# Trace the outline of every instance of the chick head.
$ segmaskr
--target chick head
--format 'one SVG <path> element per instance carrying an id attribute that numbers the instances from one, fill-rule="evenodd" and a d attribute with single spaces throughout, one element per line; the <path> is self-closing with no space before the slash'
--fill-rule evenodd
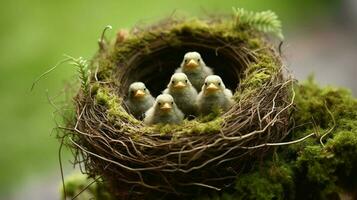
<path id="1" fill-rule="evenodd" d="M 133 82 L 129 87 L 129 98 L 134 99 L 142 99 L 148 95 L 150 95 L 150 93 L 148 89 L 146 87 L 144 83 L 140 82 Z"/>
<path id="2" fill-rule="evenodd" d="M 205 94 L 212 94 L 220 92 L 223 92 L 225 90 L 225 86 L 222 80 L 219 76 L 215 75 L 211 75 L 206 77 L 204 84 L 202 87 L 202 92 L 203 90 Z"/>
<path id="3" fill-rule="evenodd" d="M 205 65 L 205 64 L 201 57 L 201 55 L 197 52 L 189 52 L 184 55 L 184 58 L 181 64 L 181 67 L 187 70 L 194 70 L 201 69 L 203 65 L 204 67 Z"/>
<path id="4" fill-rule="evenodd" d="M 155 103 L 155 110 L 156 110 L 162 113 L 167 113 L 173 110 L 175 106 L 174 100 L 172 96 L 168 94 L 162 94 L 158 96 L 157 97 Z"/>
<path id="5" fill-rule="evenodd" d="M 172 90 L 181 90 L 189 86 L 191 86 L 191 83 L 186 75 L 187 74 L 181 73 L 176 73 L 171 76 L 170 83 L 168 84 L 168 88 L 170 88 Z"/>

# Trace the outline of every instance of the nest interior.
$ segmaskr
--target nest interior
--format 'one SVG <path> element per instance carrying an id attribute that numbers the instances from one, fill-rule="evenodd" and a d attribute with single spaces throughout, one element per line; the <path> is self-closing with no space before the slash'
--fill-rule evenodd
<path id="1" fill-rule="evenodd" d="M 108 184 L 114 196 L 124 199 L 133 197 L 138 198 L 145 198 L 191 195 L 192 191 L 221 190 L 229 186 L 245 166 L 264 154 L 269 149 L 263 144 L 281 141 L 288 133 L 289 109 L 293 103 L 293 96 L 290 92 L 292 80 L 284 76 L 280 59 L 271 44 L 266 41 L 265 36 L 247 26 L 236 26 L 229 20 L 170 20 L 150 27 L 132 30 L 129 35 L 119 35 L 116 41 L 108 44 L 100 50 L 91 63 L 92 70 L 89 93 L 81 90 L 76 97 L 76 116 L 74 121 L 70 122 L 65 135 L 78 163 L 85 165 L 85 172 L 92 176 L 101 176 Z M 123 103 L 129 84 L 135 81 L 142 81 L 146 83 L 153 94 L 157 95 L 164 89 L 171 75 L 179 65 L 183 56 L 186 51 L 199 51 L 207 65 L 213 67 L 215 73 L 221 76 L 228 88 L 233 89 L 236 104 L 227 112 L 209 119 L 204 118 L 185 120 L 182 125 L 146 126 L 127 112 Z"/>
<path id="2" fill-rule="evenodd" d="M 159 39 L 156 43 L 157 47 L 151 48 L 150 53 L 137 57 L 130 63 L 130 67 L 126 74 L 128 75 L 128 81 L 124 83 L 124 88 L 127 89 L 129 84 L 139 80 L 144 82 L 155 96 L 161 93 L 162 90 L 166 88 L 171 76 L 179 66 L 185 53 L 191 51 L 196 51 L 200 53 L 206 63 L 209 63 L 210 67 L 212 67 L 217 75 L 224 77 L 224 80 L 226 87 L 234 91 L 236 89 L 239 82 L 243 67 L 240 60 L 230 51 L 225 48 L 223 41 L 213 41 L 208 38 L 204 38 L 208 35 L 197 36 L 203 41 L 192 40 L 192 35 L 188 33 L 181 35 L 180 39 L 182 44 L 178 46 L 168 46 L 166 41 Z M 221 49 L 216 47 L 222 47 Z"/>

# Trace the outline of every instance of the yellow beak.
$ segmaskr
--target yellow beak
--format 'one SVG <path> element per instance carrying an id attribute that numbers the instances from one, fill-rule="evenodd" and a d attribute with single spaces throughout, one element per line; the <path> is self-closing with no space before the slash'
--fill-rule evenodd
<path id="1" fill-rule="evenodd" d="M 172 109 L 172 107 L 170 103 L 165 103 L 159 108 L 164 111 L 168 111 Z"/>
<path id="2" fill-rule="evenodd" d="M 191 59 L 190 60 L 186 65 L 186 66 L 190 68 L 194 68 L 198 66 L 198 64 L 195 60 Z"/>
<path id="3" fill-rule="evenodd" d="M 137 90 L 135 93 L 134 97 L 139 98 L 145 96 L 145 92 L 142 90 Z"/>
<path id="4" fill-rule="evenodd" d="M 214 83 L 210 83 L 208 87 L 206 89 L 207 91 L 212 92 L 217 91 L 219 89 Z"/>
<path id="5" fill-rule="evenodd" d="M 186 84 L 181 81 L 180 81 L 176 83 L 173 87 L 177 89 L 181 89 L 187 86 L 186 85 Z"/>

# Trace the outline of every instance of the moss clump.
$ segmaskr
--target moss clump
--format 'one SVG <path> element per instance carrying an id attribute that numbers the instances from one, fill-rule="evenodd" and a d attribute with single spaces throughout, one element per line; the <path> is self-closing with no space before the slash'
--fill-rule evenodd
<path id="1" fill-rule="evenodd" d="M 250 174 L 245 174 L 237 178 L 236 184 L 235 188 L 236 190 L 234 194 L 235 199 L 246 199 L 250 200 L 257 199 L 265 199 L 267 200 L 272 199 L 281 200 L 286 199 L 290 199 L 293 195 L 293 188 L 294 186 L 292 170 L 289 166 L 283 165 L 279 166 L 276 162 L 275 164 L 268 164 L 265 168 L 257 169 L 254 173 Z"/>
<path id="2" fill-rule="evenodd" d="M 294 173 L 292 167 L 286 163 L 280 162 L 274 162 L 270 160 L 266 160 L 265 164 L 257 166 L 253 169 L 247 173 L 242 174 L 237 176 L 236 182 L 234 186 L 229 192 L 217 193 L 202 196 L 197 198 L 199 200 L 266 200 L 276 199 L 277 200 L 294 199 L 295 193 Z"/>
<path id="3" fill-rule="evenodd" d="M 302 84 L 295 87 L 296 93 L 296 110 L 293 114 L 297 124 L 306 124 L 292 133 L 288 140 L 300 138 L 314 131 L 320 132 L 319 137 L 314 137 L 292 145 L 279 147 L 274 154 L 262 161 L 264 163 L 237 176 L 235 187 L 229 191 L 211 194 L 197 199 L 225 200 L 244 199 L 339 199 L 343 196 L 347 196 L 352 199 L 357 198 L 357 155 L 357 101 L 347 90 L 330 87 L 321 88 L 311 78 Z M 335 125 L 326 137 L 327 141 L 323 147 L 320 141 L 320 136 L 330 130 L 334 123 Z M 305 123 L 312 122 L 313 118 L 315 122 L 314 126 Z"/>
<path id="4" fill-rule="evenodd" d="M 243 90 L 234 94 L 234 99 L 238 102 L 245 98 L 249 98 L 251 95 L 255 95 L 258 91 L 265 87 L 263 86 L 268 84 L 269 80 L 274 79 L 280 69 L 280 62 L 273 57 L 263 54 L 257 54 L 257 62 L 253 63 L 249 66 L 247 68 L 244 72 L 244 77 L 247 77 L 241 80 L 240 87 Z"/>
<path id="5" fill-rule="evenodd" d="M 223 122 L 223 118 L 219 117 L 216 117 L 216 118 L 207 122 L 202 122 L 199 120 L 184 120 L 184 122 L 180 125 L 168 125 L 170 124 L 162 125 L 157 125 L 151 128 L 151 131 L 156 132 L 158 132 L 164 135 L 173 133 L 173 136 L 176 137 L 184 135 L 188 136 L 190 135 L 194 135 L 207 134 L 216 133 L 221 129 L 221 125 Z"/>
<path id="6" fill-rule="evenodd" d="M 316 125 L 324 129 L 332 126 L 334 122 L 331 118 L 331 116 L 328 112 L 329 109 L 336 120 L 336 127 L 345 129 L 350 130 L 354 127 L 355 128 L 357 124 L 355 120 L 357 117 L 357 105 L 356 100 L 351 96 L 350 92 L 345 89 L 340 89 L 332 87 L 321 88 L 313 81 L 313 77 L 311 77 L 304 83 L 304 87 L 297 87 L 296 90 L 299 95 L 297 95 L 296 100 L 297 107 L 295 117 L 297 124 L 301 124 L 305 122 L 314 121 Z"/>

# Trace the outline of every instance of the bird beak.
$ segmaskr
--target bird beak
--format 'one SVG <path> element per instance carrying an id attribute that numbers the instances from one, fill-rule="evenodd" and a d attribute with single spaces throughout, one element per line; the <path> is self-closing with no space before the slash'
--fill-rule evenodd
<path id="1" fill-rule="evenodd" d="M 145 92 L 142 90 L 137 90 L 135 93 L 134 97 L 139 98 L 145 96 Z"/>
<path id="2" fill-rule="evenodd" d="M 190 61 L 185 65 L 190 68 L 194 68 L 198 66 L 199 65 L 194 59 L 190 59 Z"/>
<path id="3" fill-rule="evenodd" d="M 173 87 L 177 89 L 181 89 L 187 86 L 186 85 L 186 84 L 181 81 L 180 81 L 176 83 Z"/>
<path id="4" fill-rule="evenodd" d="M 206 89 L 207 91 L 212 92 L 217 91 L 219 89 L 214 83 L 210 83 L 208 87 Z"/>
<path id="5" fill-rule="evenodd" d="M 172 109 L 172 105 L 171 107 L 170 103 L 165 103 L 159 108 L 164 111 L 168 111 Z"/>

